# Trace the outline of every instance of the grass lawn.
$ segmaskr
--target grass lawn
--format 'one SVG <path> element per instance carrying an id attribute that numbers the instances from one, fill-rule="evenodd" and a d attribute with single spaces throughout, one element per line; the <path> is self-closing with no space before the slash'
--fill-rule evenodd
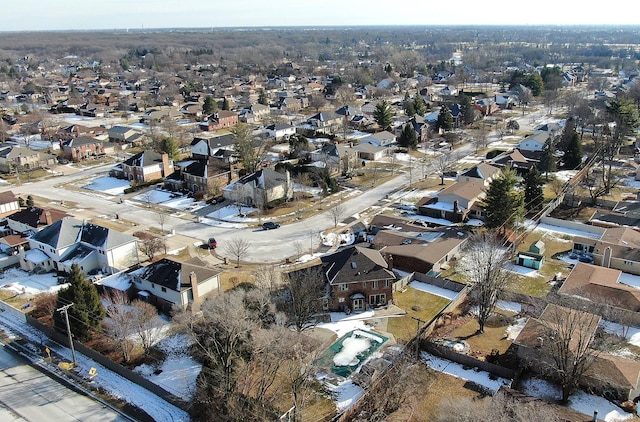
<path id="1" fill-rule="evenodd" d="M 0 300 L 1 300 L 18 309 L 22 309 L 22 308 L 28 301 L 25 295 L 17 295 L 14 291 L 4 290 L 0 289 Z"/>
<path id="2" fill-rule="evenodd" d="M 394 293 L 394 304 L 407 312 L 406 316 L 391 318 L 388 319 L 387 331 L 394 335 L 399 342 L 407 342 L 416 335 L 417 323 L 412 317 L 419 318 L 424 321 L 429 321 L 441 310 L 449 303 L 448 299 L 414 289 L 409 286 L 404 292 L 398 292 Z M 416 310 L 411 308 L 417 306 Z"/>
<path id="3" fill-rule="evenodd" d="M 513 313 L 501 310 L 489 318 L 491 319 L 485 324 L 484 333 L 481 334 L 477 333 L 479 326 L 475 318 L 468 316 L 462 318 L 462 324 L 449 333 L 446 337 L 466 340 L 471 349 L 471 354 L 477 357 L 483 357 L 496 350 L 502 355 L 513 342 L 505 337 L 505 330 L 510 324 Z"/>

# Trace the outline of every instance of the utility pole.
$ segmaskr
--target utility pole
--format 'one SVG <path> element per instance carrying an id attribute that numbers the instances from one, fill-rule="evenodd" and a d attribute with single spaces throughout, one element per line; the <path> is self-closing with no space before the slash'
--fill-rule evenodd
<path id="1" fill-rule="evenodd" d="M 416 357 L 418 357 L 420 336 L 420 323 L 424 323 L 428 322 L 417 317 L 411 317 L 411 318 L 417 321 L 417 330 L 415 340 L 416 348 L 415 353 L 416 351 Z"/>
<path id="2" fill-rule="evenodd" d="M 63 306 L 55 311 L 60 312 L 64 314 L 65 318 L 68 336 L 69 344 L 71 349 L 72 355 L 72 357 L 74 368 L 77 364 L 73 341 L 69 322 L 68 313 L 68 308 L 69 308 L 74 305 L 71 302 L 70 304 Z"/>

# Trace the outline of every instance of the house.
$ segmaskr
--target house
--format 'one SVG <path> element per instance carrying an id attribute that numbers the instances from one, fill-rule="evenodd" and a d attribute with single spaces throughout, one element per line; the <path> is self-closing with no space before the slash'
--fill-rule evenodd
<path id="1" fill-rule="evenodd" d="M 340 115 L 334 112 L 328 111 L 324 111 L 318 113 L 307 119 L 307 123 L 315 130 L 320 131 L 326 133 L 334 133 L 343 125 L 345 116 Z"/>
<path id="2" fill-rule="evenodd" d="M 223 196 L 228 200 L 264 209 L 270 204 L 275 201 L 289 201 L 293 196 L 293 185 L 288 171 L 281 173 L 268 168 L 264 168 L 241 178 L 233 183 L 223 188 Z"/>
<path id="3" fill-rule="evenodd" d="M 144 113 L 139 122 L 149 125 L 156 124 L 168 121 L 175 121 L 183 117 L 182 113 L 175 109 L 170 108 L 168 109 L 153 109 L 148 111 Z"/>
<path id="4" fill-rule="evenodd" d="M 54 270 L 68 272 L 72 264 L 77 263 L 84 273 L 100 272 L 111 274 L 128 268 L 139 263 L 137 241 L 135 237 L 109 228 L 86 222 L 70 217 L 66 217 L 49 225 L 33 235 L 29 239 L 29 250 L 21 253 L 20 267 L 27 271 L 50 271 Z"/>
<path id="5" fill-rule="evenodd" d="M 381 131 L 365 137 L 361 139 L 361 143 L 368 143 L 372 145 L 377 146 L 387 147 L 392 145 L 396 143 L 396 135 L 390 132 L 386 131 Z"/>
<path id="6" fill-rule="evenodd" d="M 296 134 L 296 127 L 286 123 L 276 123 L 269 125 L 265 128 L 270 137 L 274 138 L 277 140 L 287 138 L 292 135 Z"/>
<path id="7" fill-rule="evenodd" d="M 4 215 L 7 214 L 12 213 L 20 209 L 19 202 L 18 198 L 14 194 L 12 191 L 5 191 L 0 193 L 0 215 Z"/>
<path id="8" fill-rule="evenodd" d="M 239 117 L 240 120 L 247 123 L 258 123 L 269 117 L 271 110 L 269 106 L 257 103 L 250 106 L 242 111 Z"/>
<path id="9" fill-rule="evenodd" d="M 230 134 L 224 134 L 226 135 L 207 137 L 195 137 L 191 143 L 191 155 L 196 159 L 208 158 L 216 156 L 220 150 L 225 150 L 230 152 L 234 151 L 235 140 L 234 135 Z"/>
<path id="10" fill-rule="evenodd" d="M 170 313 L 176 308 L 184 310 L 191 306 L 195 309 L 207 297 L 220 292 L 220 272 L 203 266 L 187 262 L 182 262 L 169 258 L 165 258 L 131 272 L 133 284 L 138 296 L 144 300 L 156 306 L 163 312 Z"/>
<path id="11" fill-rule="evenodd" d="M 509 167 L 515 171 L 518 175 L 523 176 L 527 174 L 536 164 L 538 160 L 526 156 L 517 149 L 502 152 L 491 160 L 491 164 L 496 167 L 503 168 Z"/>
<path id="12" fill-rule="evenodd" d="M 493 98 L 486 98 L 482 99 L 474 100 L 473 105 L 474 109 L 478 110 L 483 116 L 491 115 L 496 112 L 500 110 L 499 105 L 495 102 Z"/>
<path id="13" fill-rule="evenodd" d="M 529 318 L 523 328 L 514 341 L 518 357 L 522 360 L 529 363 L 532 370 L 542 376 L 548 375 L 547 368 L 555 366 L 553 357 L 545 347 L 545 343 L 555 340 L 559 332 L 562 339 L 570 339 L 567 344 L 570 351 L 584 350 L 594 337 L 600 322 L 601 318 L 592 314 L 549 303 L 538 318 Z M 640 362 L 613 355 L 606 352 L 600 352 L 593 355 L 593 359 L 579 383 L 579 387 L 601 395 L 606 394 L 607 398 L 621 402 L 635 399 L 640 393 L 639 385 L 640 377 Z"/>
<path id="14" fill-rule="evenodd" d="M 396 279 L 390 264 L 384 258 L 380 252 L 376 250 L 357 246 L 350 246 L 333 253 L 322 256 L 320 265 L 325 276 L 328 289 L 328 296 L 324 305 L 326 310 L 333 311 L 362 311 L 366 309 L 385 305 L 393 300 L 393 284 Z"/>
<path id="15" fill-rule="evenodd" d="M 469 169 L 464 171 L 458 175 L 457 180 L 459 182 L 467 182 L 471 181 L 480 182 L 487 186 L 496 178 L 502 173 L 500 168 L 484 162 L 479 164 Z"/>
<path id="16" fill-rule="evenodd" d="M 449 225 L 461 222 L 465 222 L 470 218 L 484 218 L 484 212 L 481 207 L 476 206 L 484 199 L 486 186 L 482 182 L 470 181 L 465 182 L 457 182 L 443 189 L 437 193 L 435 197 L 426 197 L 419 201 L 418 210 L 419 214 L 431 218 L 430 223 L 438 225 Z"/>
<path id="17" fill-rule="evenodd" d="M 578 262 L 567 277 L 558 291 L 559 294 L 568 297 L 579 297 L 591 302 L 595 301 L 602 304 L 605 304 L 611 307 L 623 309 L 634 312 L 640 312 L 640 290 L 619 282 L 621 271 L 581 262 Z M 594 312 L 598 311 L 594 307 Z"/>
<path id="18" fill-rule="evenodd" d="M 17 234 L 29 234 L 34 233 L 55 222 L 65 217 L 69 217 L 70 215 L 62 211 L 54 209 L 45 209 L 37 207 L 27 207 L 16 212 L 7 217 L 7 225 L 11 232 Z"/>
<path id="19" fill-rule="evenodd" d="M 532 135 L 528 136 L 518 143 L 517 147 L 519 150 L 534 151 L 542 151 L 550 137 L 548 132 L 541 131 Z"/>
<path id="20" fill-rule="evenodd" d="M 164 184 L 169 190 L 178 191 L 185 189 L 193 193 L 198 192 L 206 192 L 218 195 L 222 188 L 238 179 L 238 171 L 232 164 L 222 159 L 212 157 L 205 159 L 189 160 L 176 164 L 176 171 L 164 179 Z"/>
<path id="21" fill-rule="evenodd" d="M 169 159 L 168 154 L 164 153 L 159 153 L 149 150 L 145 150 L 130 158 L 113 168 L 110 172 L 112 176 L 138 182 L 147 182 L 161 179 L 168 176 L 173 173 L 174 169 L 173 164 L 173 160 Z"/>
<path id="22" fill-rule="evenodd" d="M 355 145 L 349 147 L 355 151 L 359 160 L 377 161 L 381 159 L 389 154 L 389 148 L 385 146 L 376 146 L 372 144 L 368 143 L 363 143 Z"/>
<path id="23" fill-rule="evenodd" d="M 457 227 L 447 227 L 429 228 L 415 220 L 414 224 L 408 224 L 404 225 L 394 222 L 393 228 L 383 228 L 378 230 L 371 244 L 383 254 L 392 258 L 394 268 L 409 272 L 427 273 L 432 272 L 440 272 L 448 268 L 449 262 L 458 257 L 468 238 L 468 233 L 464 230 Z M 371 224 L 379 224 L 374 220 Z M 401 217 L 391 217 L 399 219 Z"/>
<path id="24" fill-rule="evenodd" d="M 199 128 L 203 131 L 211 131 L 232 128 L 236 126 L 239 120 L 239 117 L 237 113 L 232 111 L 226 110 L 220 110 L 207 118 L 207 119 L 199 124 Z"/>
<path id="25" fill-rule="evenodd" d="M 110 142 L 119 143 L 136 143 L 143 135 L 138 131 L 132 128 L 124 126 L 114 126 L 108 130 L 108 137 Z"/>
<path id="26" fill-rule="evenodd" d="M 599 265 L 603 267 L 615 269 L 631 274 L 640 275 L 640 233 L 630 228 L 620 227 L 606 228 L 599 239 L 577 236 L 573 237 L 573 243 L 572 252 L 579 254 L 585 254 L 593 258 L 594 264 Z"/>
<path id="27" fill-rule="evenodd" d="M 92 157 L 103 155 L 105 154 L 105 146 L 103 142 L 95 138 L 88 136 L 79 136 L 79 137 L 62 142 L 62 154 L 64 158 L 69 159 L 76 162 Z"/>
<path id="28" fill-rule="evenodd" d="M 515 264 L 525 267 L 540 270 L 540 269 L 544 262 L 545 243 L 539 240 L 531 244 L 528 251 L 522 251 L 518 253 L 515 259 Z"/>
<path id="29" fill-rule="evenodd" d="M 0 172 L 7 173 L 20 172 L 24 170 L 43 168 L 55 165 L 57 162 L 54 155 L 32 150 L 29 148 L 6 143 L 0 144 Z"/>

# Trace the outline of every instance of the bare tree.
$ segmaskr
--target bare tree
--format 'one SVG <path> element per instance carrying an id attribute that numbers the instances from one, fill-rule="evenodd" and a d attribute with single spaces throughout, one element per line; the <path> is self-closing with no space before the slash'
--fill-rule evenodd
<path id="1" fill-rule="evenodd" d="M 300 332 L 315 325 L 319 313 L 322 312 L 322 298 L 326 295 L 325 286 L 325 277 L 320 267 L 313 267 L 293 272 L 287 274 L 288 285 L 280 300 L 279 307 L 287 316 L 290 323 L 293 326 Z"/>
<path id="2" fill-rule="evenodd" d="M 254 282 L 255 286 L 266 291 L 273 292 L 282 287 L 283 283 L 282 274 L 275 266 L 271 265 L 261 265 L 258 269 L 254 274 Z"/>
<path id="3" fill-rule="evenodd" d="M 164 239 L 156 237 L 147 233 L 136 233 L 136 236 L 140 239 L 139 246 L 140 250 L 147 256 L 149 260 L 152 260 L 155 254 L 166 248 Z"/>
<path id="4" fill-rule="evenodd" d="M 337 227 L 338 223 L 341 221 L 344 216 L 346 212 L 346 208 L 345 207 L 342 203 L 338 203 L 338 204 L 329 209 L 329 215 L 334 224 L 334 228 Z"/>
<path id="5" fill-rule="evenodd" d="M 162 322 L 159 317 L 157 310 L 153 305 L 139 300 L 135 300 L 131 304 L 133 308 L 132 316 L 132 320 L 135 332 L 140 339 L 145 355 L 148 355 L 151 348 L 162 336 Z"/>
<path id="6" fill-rule="evenodd" d="M 510 261 L 510 251 L 504 247 L 498 234 L 494 231 L 475 233 L 469 238 L 465 253 L 459 262 L 458 270 L 466 279 L 471 286 L 469 297 L 473 305 L 477 306 L 477 319 L 479 326 L 478 333 L 483 333 L 485 323 L 494 311 L 498 300 L 503 290 L 510 280 L 509 272 L 503 267 Z"/>
<path id="7" fill-rule="evenodd" d="M 598 351 L 593 347 L 594 335 L 601 318 L 593 314 L 563 307 L 549 303 L 537 321 L 538 329 L 538 353 L 533 364 L 538 365 L 541 371 L 548 374 L 559 383 L 562 391 L 561 403 L 566 404 L 571 394 L 576 390 L 597 357 Z"/>
<path id="8" fill-rule="evenodd" d="M 450 152 L 446 152 L 437 156 L 433 161 L 435 168 L 439 175 L 441 180 L 441 185 L 444 185 L 444 181 L 445 173 L 451 170 L 455 165 L 457 161 L 455 156 L 456 155 Z"/>
<path id="9" fill-rule="evenodd" d="M 495 396 L 479 400 L 469 398 L 451 397 L 446 400 L 440 405 L 439 410 L 434 418 L 435 422 L 484 422 L 488 421 L 497 422 L 560 422 L 561 420 L 555 412 L 553 407 L 540 400 L 533 401 L 529 400 L 521 401 L 500 390 Z"/>
<path id="10" fill-rule="evenodd" d="M 235 237 L 225 243 L 223 249 L 225 253 L 232 256 L 236 259 L 236 263 L 237 267 L 240 267 L 240 261 L 248 252 L 250 248 L 250 242 L 243 238 Z"/>
<path id="11" fill-rule="evenodd" d="M 103 299 L 106 303 L 106 317 L 104 321 L 107 336 L 120 352 L 124 361 L 129 363 L 135 344 L 131 338 L 135 331 L 133 315 L 133 309 L 129 304 L 129 300 L 125 292 L 117 290 L 103 296 Z"/>
<path id="12" fill-rule="evenodd" d="M 161 235 L 164 235 L 164 226 L 167 221 L 168 221 L 169 217 L 169 216 L 164 210 L 160 209 L 156 211 L 156 214 L 161 227 Z"/>

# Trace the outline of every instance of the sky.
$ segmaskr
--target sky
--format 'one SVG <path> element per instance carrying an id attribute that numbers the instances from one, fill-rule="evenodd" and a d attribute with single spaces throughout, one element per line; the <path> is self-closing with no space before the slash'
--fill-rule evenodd
<path id="1" fill-rule="evenodd" d="M 325 0 L 321 1 L 295 0 L 112 0 L 34 0 L 12 1 L 4 0 L 0 17 L 0 31 L 23 31 L 115 29 L 188 28 L 283 26 L 346 26 L 381 25 L 640 25 L 640 16 L 635 13 L 603 12 L 604 4 L 597 2 L 581 2 L 578 8 L 575 3 L 550 0 L 540 0 L 534 3 L 518 3 L 511 0 L 496 0 L 492 2 L 483 2 L 475 0 L 459 0 L 454 3 L 420 0 L 409 0 L 396 4 L 387 0 Z"/>

